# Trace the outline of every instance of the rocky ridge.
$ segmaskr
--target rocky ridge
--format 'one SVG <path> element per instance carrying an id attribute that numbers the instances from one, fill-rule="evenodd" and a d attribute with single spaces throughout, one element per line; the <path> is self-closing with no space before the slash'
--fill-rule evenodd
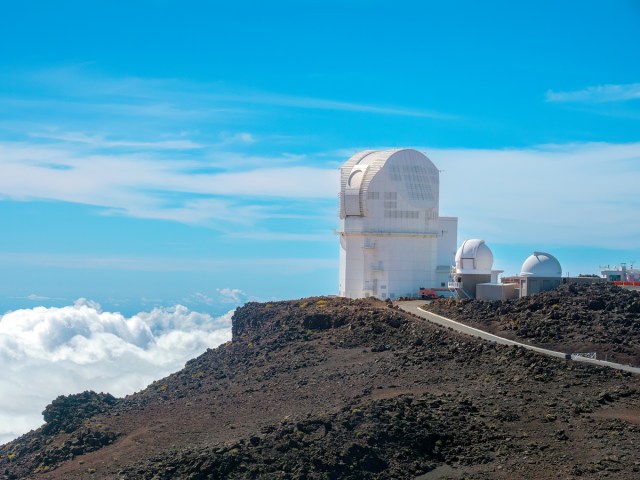
<path id="1" fill-rule="evenodd" d="M 570 353 L 583 352 L 595 352 L 599 359 L 640 366 L 640 291 L 627 290 L 610 283 L 564 285 L 551 291 L 515 300 L 493 301 L 439 299 L 426 306 L 427 310 L 501 336 L 553 350 Z"/>
<path id="2" fill-rule="evenodd" d="M 0 448 L 0 478 L 202 479 L 271 478 L 277 479 L 474 478 L 632 478 L 640 475 L 636 451 L 640 435 L 640 378 L 623 372 L 546 357 L 518 348 L 491 344 L 453 333 L 374 300 L 314 298 L 286 302 L 250 303 L 237 310 L 233 320 L 233 340 L 188 362 L 184 369 L 154 383 L 142 391 L 121 399 L 91 392 L 59 398 L 47 409 L 47 424 Z"/>

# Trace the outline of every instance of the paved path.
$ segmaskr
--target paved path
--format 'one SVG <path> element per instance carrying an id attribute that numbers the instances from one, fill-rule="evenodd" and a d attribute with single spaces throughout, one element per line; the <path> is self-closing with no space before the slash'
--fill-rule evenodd
<path id="1" fill-rule="evenodd" d="M 546 355 L 558 358 L 566 359 L 570 358 L 575 361 L 579 361 L 609 367 L 616 369 L 630 372 L 640 374 L 640 368 L 606 361 L 579 357 L 571 358 L 567 353 L 549 350 L 521 343 L 492 334 L 466 325 L 461 323 L 424 310 L 420 307 L 426 304 L 424 300 L 412 301 L 403 301 L 396 304 L 403 310 L 412 313 L 439 325 L 451 328 L 456 331 L 500 344 L 519 346 Z"/>

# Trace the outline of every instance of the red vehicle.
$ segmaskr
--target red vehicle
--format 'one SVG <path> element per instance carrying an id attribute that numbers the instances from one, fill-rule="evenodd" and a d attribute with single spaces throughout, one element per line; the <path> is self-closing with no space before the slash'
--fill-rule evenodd
<path id="1" fill-rule="evenodd" d="M 419 293 L 421 299 L 428 300 L 433 300 L 439 297 L 436 291 L 432 289 L 424 288 L 420 288 L 418 293 Z"/>

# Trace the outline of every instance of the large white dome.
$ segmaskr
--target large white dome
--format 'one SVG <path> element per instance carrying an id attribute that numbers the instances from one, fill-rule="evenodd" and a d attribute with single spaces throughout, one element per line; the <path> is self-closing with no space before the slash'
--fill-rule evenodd
<path id="1" fill-rule="evenodd" d="M 340 218 L 348 216 L 369 216 L 370 203 L 379 204 L 377 195 L 382 193 L 393 194 L 387 201 L 395 201 L 400 196 L 412 211 L 431 209 L 437 217 L 439 201 L 439 170 L 425 154 L 412 149 L 392 149 L 390 150 L 367 150 L 357 153 L 344 163 L 341 169 Z M 383 191 L 372 191 L 376 177 L 388 177 L 386 181 L 379 178 L 379 182 L 385 182 Z M 415 218 L 411 216 L 403 217 L 403 213 L 390 211 L 387 218 Z M 389 206 L 389 210 L 396 209 Z"/>
<path id="2" fill-rule="evenodd" d="M 489 247 L 485 244 L 484 240 L 478 239 L 466 239 L 459 248 L 455 257 L 456 273 L 463 274 L 491 274 L 491 270 L 493 265 L 493 255 Z"/>
<path id="3" fill-rule="evenodd" d="M 562 277 L 562 269 L 558 260 L 551 254 L 543 252 L 533 252 L 533 254 L 526 259 L 522 266 L 520 275 L 523 276 L 546 277 Z"/>

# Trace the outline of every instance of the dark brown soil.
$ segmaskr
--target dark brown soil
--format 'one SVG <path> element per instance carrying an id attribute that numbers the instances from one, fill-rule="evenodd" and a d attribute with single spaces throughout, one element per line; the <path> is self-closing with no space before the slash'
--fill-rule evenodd
<path id="1" fill-rule="evenodd" d="M 569 353 L 595 352 L 598 359 L 636 366 L 640 366 L 640 292 L 628 290 L 609 283 L 579 285 L 564 285 L 554 290 L 516 300 L 502 301 L 489 301 L 440 299 L 426 306 L 430 311 L 503 337 L 553 350 Z"/>
<path id="2" fill-rule="evenodd" d="M 47 426 L 0 447 L 0 478 L 86 479 L 246 479 L 253 478 L 286 479 L 446 479 L 499 479 L 640 478 L 637 446 L 640 441 L 640 377 L 619 371 L 544 357 L 520 348 L 491 344 L 458 335 L 376 301 L 315 298 L 266 304 L 249 303 L 237 311 L 233 322 L 233 341 L 188 362 L 184 369 L 123 400 L 90 393 L 58 399 L 49 410 Z"/>

